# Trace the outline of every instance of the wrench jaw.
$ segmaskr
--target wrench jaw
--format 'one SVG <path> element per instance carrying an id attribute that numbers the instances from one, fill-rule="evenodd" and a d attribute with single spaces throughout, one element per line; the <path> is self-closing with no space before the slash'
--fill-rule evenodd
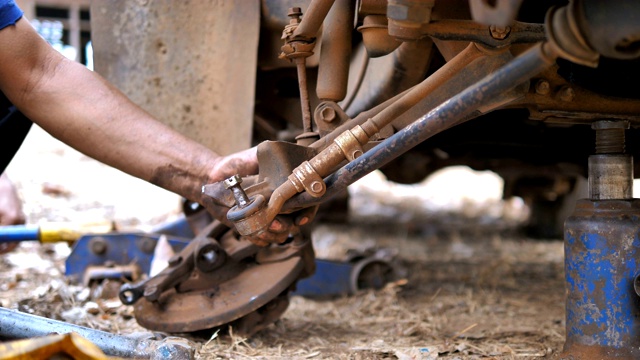
<path id="1" fill-rule="evenodd" d="M 147 329 L 172 333 L 193 332 L 228 325 L 232 326 L 234 333 L 248 336 L 262 329 L 277 320 L 288 307 L 288 296 L 298 279 L 314 270 L 306 264 L 314 264 L 313 250 L 310 242 L 298 237 L 288 244 L 259 247 L 215 220 L 185 248 L 168 262 L 170 266 L 154 277 L 135 284 L 126 284 L 121 288 L 120 297 L 124 304 L 134 304 L 134 312 L 137 322 Z"/>

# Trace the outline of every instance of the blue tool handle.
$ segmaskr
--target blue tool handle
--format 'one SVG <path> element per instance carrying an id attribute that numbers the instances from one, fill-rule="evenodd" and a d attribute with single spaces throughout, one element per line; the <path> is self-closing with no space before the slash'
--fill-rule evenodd
<path id="1" fill-rule="evenodd" d="M 0 226 L 0 243 L 8 242 L 25 241 L 35 241 L 39 240 L 39 227 L 36 225 L 11 225 L 9 226 Z"/>

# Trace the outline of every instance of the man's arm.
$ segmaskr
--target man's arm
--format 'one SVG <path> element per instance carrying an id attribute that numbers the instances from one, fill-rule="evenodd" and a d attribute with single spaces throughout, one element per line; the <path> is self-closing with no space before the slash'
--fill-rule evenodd
<path id="1" fill-rule="evenodd" d="M 195 201 L 201 202 L 200 188 L 204 184 L 218 181 L 237 173 L 244 175 L 257 173 L 257 160 L 255 148 L 222 158 L 206 147 L 185 137 L 161 123 L 133 103 L 112 85 L 80 64 L 67 59 L 56 51 L 43 40 L 23 17 L 15 25 L 0 30 L 0 90 L 28 117 L 55 137 L 89 156 L 130 174 Z"/>

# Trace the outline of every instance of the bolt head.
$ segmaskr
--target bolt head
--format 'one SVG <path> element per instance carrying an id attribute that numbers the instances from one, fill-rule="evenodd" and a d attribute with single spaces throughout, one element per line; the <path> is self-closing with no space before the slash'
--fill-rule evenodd
<path id="1" fill-rule="evenodd" d="M 104 238 L 100 237 L 95 237 L 97 238 L 93 238 L 90 242 L 90 251 L 96 255 L 102 255 L 106 253 L 108 247 L 107 242 Z"/>
<path id="2" fill-rule="evenodd" d="M 332 107 L 326 106 L 320 111 L 321 119 L 326 122 L 330 122 L 334 121 L 336 117 L 336 113 L 334 109 Z"/>
<path id="3" fill-rule="evenodd" d="M 575 97 L 575 92 L 572 88 L 567 86 L 560 89 L 559 93 L 559 97 L 561 101 L 569 102 L 573 101 Z"/>
<path id="4" fill-rule="evenodd" d="M 239 175 L 236 175 L 224 180 L 224 185 L 226 189 L 230 189 L 232 187 L 240 185 L 242 183 L 242 179 Z"/>
<path id="5" fill-rule="evenodd" d="M 546 95 L 550 93 L 550 85 L 548 81 L 540 79 L 537 83 L 536 82 L 535 89 L 537 94 L 542 95 Z"/>
<path id="6" fill-rule="evenodd" d="M 499 26 L 491 25 L 490 28 L 490 33 L 493 39 L 502 40 L 509 36 L 510 30 L 511 30 L 509 26 Z"/>
<path id="7" fill-rule="evenodd" d="M 313 181 L 310 186 L 311 190 L 315 193 L 318 193 L 322 191 L 323 189 L 323 184 L 319 181 Z"/>

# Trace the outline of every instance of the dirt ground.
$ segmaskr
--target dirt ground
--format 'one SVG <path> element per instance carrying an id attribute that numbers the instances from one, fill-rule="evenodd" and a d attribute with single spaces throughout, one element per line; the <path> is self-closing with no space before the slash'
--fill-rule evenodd
<path id="1" fill-rule="evenodd" d="M 278 322 L 250 338 L 220 333 L 208 339 L 191 338 L 199 344 L 198 357 L 205 359 L 271 358 L 318 359 L 521 359 L 550 358 L 561 350 L 564 338 L 563 253 L 561 240 L 533 240 L 522 236 L 519 230 L 526 220 L 527 210 L 518 200 L 500 201 L 501 184 L 495 175 L 457 169 L 443 173 L 415 186 L 392 185 L 376 174 L 352 187 L 348 222 L 340 224 L 318 224 L 313 231 L 313 240 L 318 258 L 343 259 L 347 249 L 387 248 L 396 251 L 397 264 L 407 272 L 401 279 L 380 290 L 365 290 L 352 296 L 320 300 L 292 296 L 290 308 Z M 114 221 L 119 228 L 147 230 L 177 215 L 179 198 L 106 167 L 71 150 L 36 129 L 8 170 L 24 199 L 28 222 L 35 224 L 46 221 Z M 12 253 L 0 257 L 0 302 L 2 306 L 104 330 L 126 334 L 145 330 L 136 324 L 131 306 L 122 306 L 116 297 L 106 296 L 111 285 L 89 289 L 69 283 L 64 277 L 64 261 L 70 250 L 65 244 L 47 245 L 25 243 Z"/>

